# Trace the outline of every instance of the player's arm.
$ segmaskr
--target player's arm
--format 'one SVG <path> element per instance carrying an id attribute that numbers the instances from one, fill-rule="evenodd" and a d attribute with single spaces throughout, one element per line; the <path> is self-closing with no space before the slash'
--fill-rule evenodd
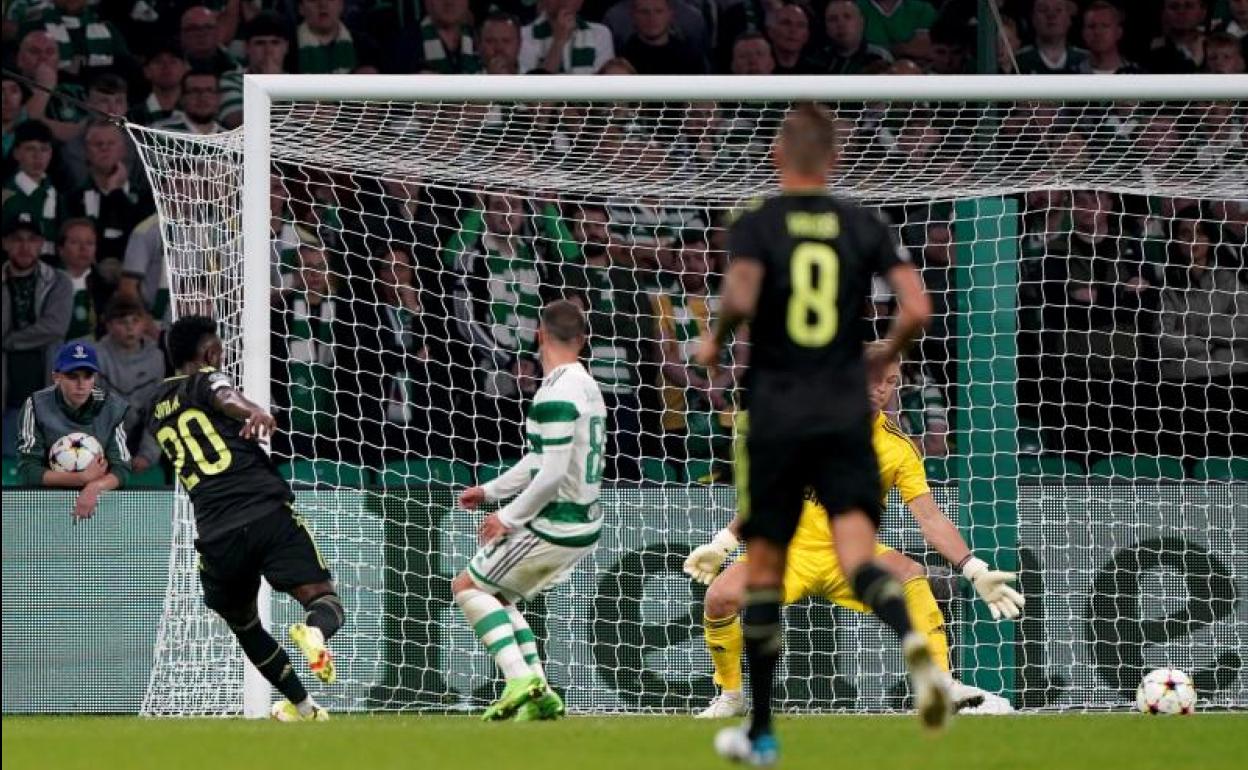
<path id="1" fill-rule="evenodd" d="M 897 312 L 885 339 L 886 347 L 874 355 L 872 359 L 884 362 L 891 361 L 904 352 L 926 327 L 931 316 L 931 302 L 924 288 L 917 270 L 908 262 L 897 262 L 883 274 L 893 292 L 897 305 Z"/>
<path id="2" fill-rule="evenodd" d="M 960 570 L 989 608 L 994 619 L 1004 618 L 1011 619 L 1018 617 L 1024 604 L 1024 596 L 1007 584 L 1016 579 L 1015 573 L 992 570 L 985 561 L 976 557 L 956 527 L 945 515 L 929 491 L 910 500 L 907 504 L 918 524 L 925 540 L 944 558 Z"/>
<path id="3" fill-rule="evenodd" d="M 477 487 L 468 488 L 461 496 L 461 506 L 471 510 L 481 503 L 490 503 L 508 499 L 516 495 L 526 487 L 539 469 L 541 464 L 541 455 L 531 452 L 525 455 L 512 467 L 493 480 Z"/>
<path id="4" fill-rule="evenodd" d="M 765 267 L 763 262 L 749 255 L 735 254 L 725 274 L 722 286 L 719 319 L 714 329 L 708 330 L 699 347 L 696 362 L 705 367 L 713 368 L 718 360 L 721 347 L 730 339 L 737 328 L 754 317 L 765 273 Z"/>
<path id="5" fill-rule="evenodd" d="M 211 400 L 213 407 L 223 414 L 244 423 L 239 435 L 245 439 L 261 440 L 271 435 L 276 427 L 275 419 L 264 409 L 248 399 L 229 383 L 228 377 L 223 375 L 210 377 L 208 385 L 212 393 Z"/>
<path id="6" fill-rule="evenodd" d="M 716 533 L 710 542 L 694 549 L 685 560 L 683 567 L 684 572 L 697 581 L 709 585 L 721 570 L 725 561 L 739 545 L 740 531 L 743 521 L 738 513 L 727 526 Z"/>

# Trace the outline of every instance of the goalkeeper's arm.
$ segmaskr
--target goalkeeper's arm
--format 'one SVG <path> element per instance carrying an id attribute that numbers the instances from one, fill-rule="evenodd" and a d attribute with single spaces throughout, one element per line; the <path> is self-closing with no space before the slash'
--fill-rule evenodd
<path id="1" fill-rule="evenodd" d="M 943 513 L 930 493 L 925 493 L 909 501 L 908 506 L 918 523 L 925 540 L 961 572 L 988 606 L 994 619 L 1018 617 L 1024 604 L 1024 596 L 1007 584 L 1015 580 L 1015 573 L 992 570 L 988 564 L 975 556 L 955 526 Z"/>
<path id="2" fill-rule="evenodd" d="M 740 530 L 742 522 L 739 516 L 735 516 L 725 528 L 716 533 L 710 542 L 694 549 L 686 559 L 683 567 L 684 572 L 699 582 L 709 585 L 720 571 L 728 557 L 738 547 Z"/>

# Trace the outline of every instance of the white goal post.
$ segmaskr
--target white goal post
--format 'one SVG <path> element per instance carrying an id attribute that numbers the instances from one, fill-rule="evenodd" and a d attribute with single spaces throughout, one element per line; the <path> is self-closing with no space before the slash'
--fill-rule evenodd
<path id="1" fill-rule="evenodd" d="M 773 188 L 765 154 L 752 149 L 743 164 L 692 172 L 682 179 L 650 177 L 644 157 L 620 158 L 642 147 L 626 144 L 600 176 L 584 162 L 565 171 L 532 163 L 516 173 L 483 156 L 436 158 L 411 146 L 412 162 L 405 161 L 403 136 L 445 139 L 439 132 L 467 114 L 462 105 L 626 103 L 678 128 L 686 113 L 669 111 L 675 103 L 780 104 L 811 100 L 843 106 L 851 124 L 879 104 L 949 113 L 948 133 L 993 130 L 983 118 L 992 105 L 1062 104 L 1078 116 L 1122 104 L 1127 111 L 1172 104 L 1178 133 L 1199 124 L 1206 103 L 1227 103 L 1241 123 L 1248 94 L 1248 76 L 804 76 L 786 77 L 247 75 L 244 79 L 244 126 L 228 138 L 189 139 L 132 127 L 157 195 L 171 276 L 189 267 L 177 262 L 179 233 L 170 224 L 179 201 L 167 178 L 172 156 L 198 150 L 229 163 L 242 159 L 241 198 L 226 190 L 212 206 L 241 208 L 241 241 L 215 247 L 223 262 L 239 259 L 234 298 L 238 312 L 237 370 L 247 396 L 267 408 L 271 395 L 273 260 L 271 181 L 276 162 L 321 163 L 334 170 L 383 176 L 391 165 L 397 179 L 419 172 L 427 182 L 486 196 L 491 190 L 527 190 L 540 200 L 593 199 L 667 200 L 679 208 L 693 199 L 712 199 L 717 213 Z M 983 143 L 931 155 L 923 169 L 847 147 L 846 173 L 833 180 L 834 190 L 875 205 L 947 202 L 959 229 L 954 240 L 969 254 L 970 312 L 1005 300 L 1015 310 L 1016 255 L 978 254 L 972 241 L 1004 242 L 1020 234 L 1007 229 L 998 201 L 1040 190 L 1095 190 L 1124 195 L 1161 195 L 1201 201 L 1248 201 L 1244 163 L 1188 162 L 1154 174 L 1166 149 L 1127 147 L 1121 164 L 1085 150 L 1100 128 L 1069 128 L 1083 139 L 1069 163 L 1039 156 L 1030 134 L 1009 145 L 980 133 Z M 1007 427 L 980 432 L 963 423 L 967 435 L 948 461 L 955 494 L 945 505 L 979 553 L 1005 568 L 1016 568 L 1019 538 L 1045 538 L 1043 517 L 1020 521 L 1019 508 L 1055 505 L 1053 496 L 1028 503 L 1020 492 L 1017 425 L 1011 417 Z M 969 600 L 959 600 L 958 644 L 964 651 L 958 668 L 977 681 L 1017 693 L 1043 685 L 1016 670 L 1015 657 L 1031 654 L 1009 625 L 987 625 Z M 1195 531 L 1203 552 L 1221 555 L 1236 580 L 1248 580 L 1248 526 L 1242 519 L 1247 494 L 1230 502 L 1232 545 L 1207 542 L 1198 531 L 1224 525 L 1227 503 L 1202 497 L 1191 518 L 1176 523 L 1153 502 L 1129 526 L 1140 532 L 1174 527 Z M 169 700 L 187 631 L 162 624 L 146 714 L 239 713 L 213 698 L 201 711 L 193 693 Z M 974 319 L 956 337 L 967 388 L 1012 408 L 1017 396 L 1003 396 L 999 355 L 976 352 Z M 1216 634 L 1184 646 L 1176 660 L 1186 668 L 1205 666 L 1210 658 L 1191 645 L 1248 642 L 1248 614 L 1240 607 Z M 220 669 L 238 681 L 243 716 L 267 716 L 271 690 L 249 665 L 243 675 L 236 662 Z M 190 558 L 172 556 L 167 617 L 189 612 Z M 1067 566 L 1073 598 L 1061 607 L 1091 602 L 1094 567 Z M 671 697 L 630 696 L 605 701 L 602 709 L 676 708 Z M 1112 708 L 1116 695 L 1100 699 L 1016 700 L 1023 705 L 1063 708 Z M 1111 517 L 1140 504 L 1147 492 L 1169 495 L 1155 479 L 1136 492 L 1117 492 Z M 406 701 L 371 695 L 352 699 L 347 708 L 407 708 Z M 1054 554 L 1118 537 L 1107 531 L 1063 544 L 1043 542 Z M 1222 690 L 1221 706 L 1248 706 L 1248 682 Z M 1071 484 L 1072 505 L 1091 509 L 1098 490 Z M 1073 651 L 1079 639 L 1036 641 L 1039 646 Z M 274 619 L 267 585 L 259 605 L 266 625 Z M 406 134 L 385 122 L 428 119 Z M 953 176 L 936 167 L 945 159 L 957 160 L 963 170 Z M 577 710 L 600 708 L 589 696 L 569 703 Z M 387 105 L 422 104 L 417 118 Z M 1060 124 L 1043 142 L 1059 145 Z M 223 185 L 237 183 L 237 171 L 227 171 Z M 681 494 L 701 494 L 691 479 Z M 360 691 L 376 692 L 377 682 L 363 682 Z M 511 134 L 500 134 L 500 145 L 511 149 Z M 228 647 L 193 653 L 213 657 Z M 574 689 L 574 671 L 560 684 Z M 468 124 L 482 136 L 475 114 Z M 697 507 L 685 502 L 686 521 Z M 175 551 L 190 544 L 175 537 Z M 1079 672 L 1097 669 L 1090 661 Z"/>

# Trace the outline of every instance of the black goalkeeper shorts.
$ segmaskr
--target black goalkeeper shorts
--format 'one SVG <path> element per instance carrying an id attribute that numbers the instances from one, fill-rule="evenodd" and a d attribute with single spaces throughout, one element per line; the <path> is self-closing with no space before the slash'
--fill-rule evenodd
<path id="1" fill-rule="evenodd" d="M 206 606 L 219 612 L 248 606 L 256 600 L 262 575 L 276 591 L 288 592 L 297 586 L 330 581 L 332 576 L 302 518 L 295 514 L 289 503 L 281 503 L 268 515 L 252 521 L 208 542 L 196 540 L 195 547 L 199 554 L 199 572 Z"/>

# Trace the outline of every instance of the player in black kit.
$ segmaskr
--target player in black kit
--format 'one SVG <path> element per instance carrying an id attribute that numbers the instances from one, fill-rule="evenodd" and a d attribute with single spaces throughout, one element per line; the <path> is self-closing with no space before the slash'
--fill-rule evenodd
<path id="1" fill-rule="evenodd" d="M 830 515 L 838 559 L 858 598 L 901 637 L 921 719 L 931 727 L 942 726 L 951 712 L 947 686 L 932 661 L 924 637 L 912 631 L 899 582 L 873 561 L 875 537 L 881 512 L 878 466 L 873 448 L 866 371 L 892 360 L 924 329 L 931 305 L 904 250 L 895 245 L 885 224 L 867 210 L 829 194 L 825 184 L 838 156 L 834 123 L 822 108 L 810 104 L 798 106 L 786 117 L 772 153 L 780 175 L 780 194 L 746 206 L 729 231 L 730 265 L 724 278 L 718 326 L 700 344 L 698 362 L 713 366 L 720 349 L 740 324 L 750 323 L 751 357 L 746 383 L 748 411 L 738 420 L 738 439 L 746 441 L 736 469 L 749 568 L 743 626 L 752 687 L 752 719 L 748 727 L 726 729 L 715 741 L 720 754 L 757 765 L 772 765 L 779 754 L 771 726 L 771 689 L 782 640 L 780 605 L 787 546 L 799 522 L 804 492 L 811 488 Z M 898 312 L 884 348 L 864 361 L 864 308 L 874 274 L 882 274 L 896 293 Z"/>
<path id="2" fill-rule="evenodd" d="M 274 705 L 271 716 L 282 721 L 328 720 L 328 713 L 311 699 L 291 664 L 286 652 L 262 625 L 255 605 L 262 575 L 274 589 L 291 594 L 306 610 L 305 622 L 291 626 L 290 635 L 308 661 L 313 673 L 326 684 L 336 680 L 334 661 L 326 643 L 343 625 L 344 613 L 330 573 L 302 519 L 293 510 L 293 495 L 260 443 L 274 430 L 275 418 L 243 396 L 226 374 L 217 370 L 224 351 L 215 320 L 200 315 L 178 319 L 167 336 L 169 351 L 177 375 L 165 380 L 155 394 L 148 426 L 172 464 L 193 505 L 198 537 L 196 541 L 205 604 L 225 619 L 247 656 L 266 679 L 287 698 Z"/>

